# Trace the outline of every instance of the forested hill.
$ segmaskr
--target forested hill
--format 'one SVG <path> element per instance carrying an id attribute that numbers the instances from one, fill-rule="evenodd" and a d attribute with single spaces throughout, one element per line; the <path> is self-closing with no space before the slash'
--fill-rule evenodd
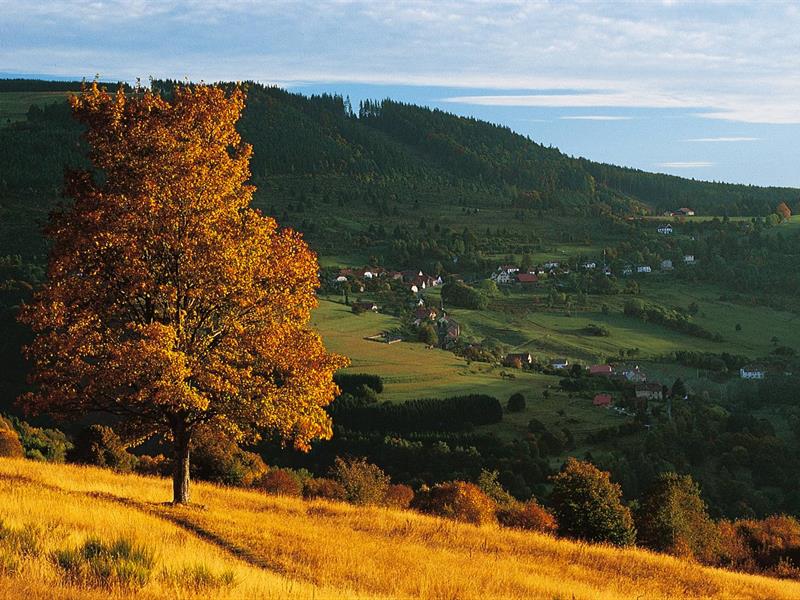
<path id="1" fill-rule="evenodd" d="M 243 138 L 254 145 L 253 178 L 260 191 L 255 200 L 267 209 L 318 197 L 330 203 L 374 210 L 428 204 L 524 209 L 562 215 L 613 213 L 624 215 L 690 206 L 704 214 L 767 215 L 782 200 L 795 207 L 800 190 L 708 183 L 606 165 L 571 157 L 512 132 L 509 128 L 390 100 L 367 102 L 354 109 L 343 97 L 327 95 L 308 97 L 248 82 L 248 104 L 240 124 Z M 80 83 L 0 80 L 0 210 L 6 223 L 0 253 L 34 253 L 42 248 L 38 231 L 45 214 L 58 196 L 65 166 L 81 165 L 84 150 L 79 139 L 80 128 L 70 118 L 65 92 L 80 89 Z M 154 82 L 159 89 L 167 92 L 174 82 Z M 19 118 L 13 119 L 6 114 L 15 103 Z"/>

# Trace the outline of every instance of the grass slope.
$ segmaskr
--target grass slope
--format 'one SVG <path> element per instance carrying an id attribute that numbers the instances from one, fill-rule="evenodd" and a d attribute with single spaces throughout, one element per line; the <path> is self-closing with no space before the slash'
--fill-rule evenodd
<path id="1" fill-rule="evenodd" d="M 0 570 L 0 597 L 127 598 L 137 597 L 294 598 L 545 598 L 581 599 L 649 598 L 787 599 L 800 597 L 800 583 L 721 571 L 640 550 L 624 550 L 559 540 L 542 535 L 502 530 L 493 526 L 476 527 L 400 511 L 378 508 L 359 508 L 337 503 L 270 497 L 255 492 L 200 484 L 195 486 L 196 507 L 176 508 L 162 502 L 169 497 L 170 483 L 166 480 L 118 474 L 99 469 L 0 459 L 0 513 L 7 528 L 36 527 L 41 548 L 20 559 L 15 569 Z M 80 586 L 64 579 L 50 557 L 53 551 L 74 547 L 92 535 L 108 542 L 125 535 L 155 553 L 154 577 L 142 588 L 127 590 Z M 213 589 L 203 588 L 185 577 L 164 577 L 162 573 L 181 573 L 199 565 L 211 571 L 232 573 L 234 583 Z"/>

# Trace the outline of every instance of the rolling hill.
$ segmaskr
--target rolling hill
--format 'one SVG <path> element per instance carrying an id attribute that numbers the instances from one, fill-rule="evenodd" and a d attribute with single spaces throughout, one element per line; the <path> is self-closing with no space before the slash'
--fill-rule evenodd
<path id="1" fill-rule="evenodd" d="M 408 512 L 271 496 L 249 491 L 197 483 L 195 505 L 179 508 L 162 502 L 170 496 L 168 480 L 117 474 L 96 468 L 46 464 L 0 458 L 0 597 L 35 598 L 184 598 L 423 598 L 427 599 L 536 598 L 581 600 L 650 598 L 787 599 L 800 597 L 800 583 L 706 568 L 663 555 L 553 539 L 548 536 L 461 524 Z M 110 549 L 102 568 L 117 574 L 98 584 L 91 572 L 74 570 L 75 548 Z"/>

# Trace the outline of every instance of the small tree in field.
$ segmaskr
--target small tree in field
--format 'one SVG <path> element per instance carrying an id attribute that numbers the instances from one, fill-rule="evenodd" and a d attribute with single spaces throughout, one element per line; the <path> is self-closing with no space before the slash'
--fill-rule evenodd
<path id="1" fill-rule="evenodd" d="M 680 475 L 673 472 L 661 474 L 646 494 L 636 515 L 637 535 L 640 543 L 652 549 L 682 556 L 692 557 L 707 563 L 713 560 L 716 550 L 717 528 L 709 516 L 698 486 L 689 475 Z"/>
<path id="2" fill-rule="evenodd" d="M 337 393 L 331 375 L 347 361 L 326 351 L 319 336 L 307 328 L 318 282 L 316 257 L 295 231 L 278 228 L 274 220 L 249 207 L 254 188 L 247 184 L 251 147 L 242 142 L 234 126 L 244 106 L 244 92 L 202 85 L 177 87 L 168 99 L 140 89 L 111 96 L 94 84 L 70 100 L 75 117 L 85 125 L 92 171 L 72 171 L 66 178 L 65 193 L 74 200 L 53 215 L 47 232 L 52 242 L 47 283 L 21 312 L 21 320 L 31 326 L 37 336 L 26 352 L 34 367 L 32 381 L 36 390 L 20 399 L 29 411 L 69 417 L 97 410 L 117 415 L 126 435 L 141 440 L 158 433 L 171 439 L 174 447 L 173 502 L 189 502 L 190 445 L 194 430 L 201 425 L 238 441 L 255 441 L 264 430 L 307 450 L 312 439 L 331 437 L 331 423 L 323 408 Z"/>
<path id="3" fill-rule="evenodd" d="M 619 485 L 611 482 L 608 472 L 601 471 L 590 463 L 569 458 L 560 472 L 552 477 L 553 487 L 550 499 L 558 524 L 559 533 L 566 536 L 596 542 L 606 542 L 625 547 L 634 543 L 636 534 L 630 510 L 621 503 L 621 491 Z"/>

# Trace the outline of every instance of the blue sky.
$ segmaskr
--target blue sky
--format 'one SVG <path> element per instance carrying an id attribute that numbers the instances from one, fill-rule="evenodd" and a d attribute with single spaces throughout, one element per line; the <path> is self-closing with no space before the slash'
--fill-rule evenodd
<path id="1" fill-rule="evenodd" d="M 391 97 L 502 123 L 523 134 L 574 155 L 694 178 L 800 187 L 800 4 L 785 2 L 659 2 L 419 1 L 293 0 L 277 1 L 225 0 L 36 1 L 0 0 L 0 72 L 132 80 L 154 76 L 207 81 L 249 79 L 278 84 L 302 93 L 337 92 L 354 99 Z"/>

